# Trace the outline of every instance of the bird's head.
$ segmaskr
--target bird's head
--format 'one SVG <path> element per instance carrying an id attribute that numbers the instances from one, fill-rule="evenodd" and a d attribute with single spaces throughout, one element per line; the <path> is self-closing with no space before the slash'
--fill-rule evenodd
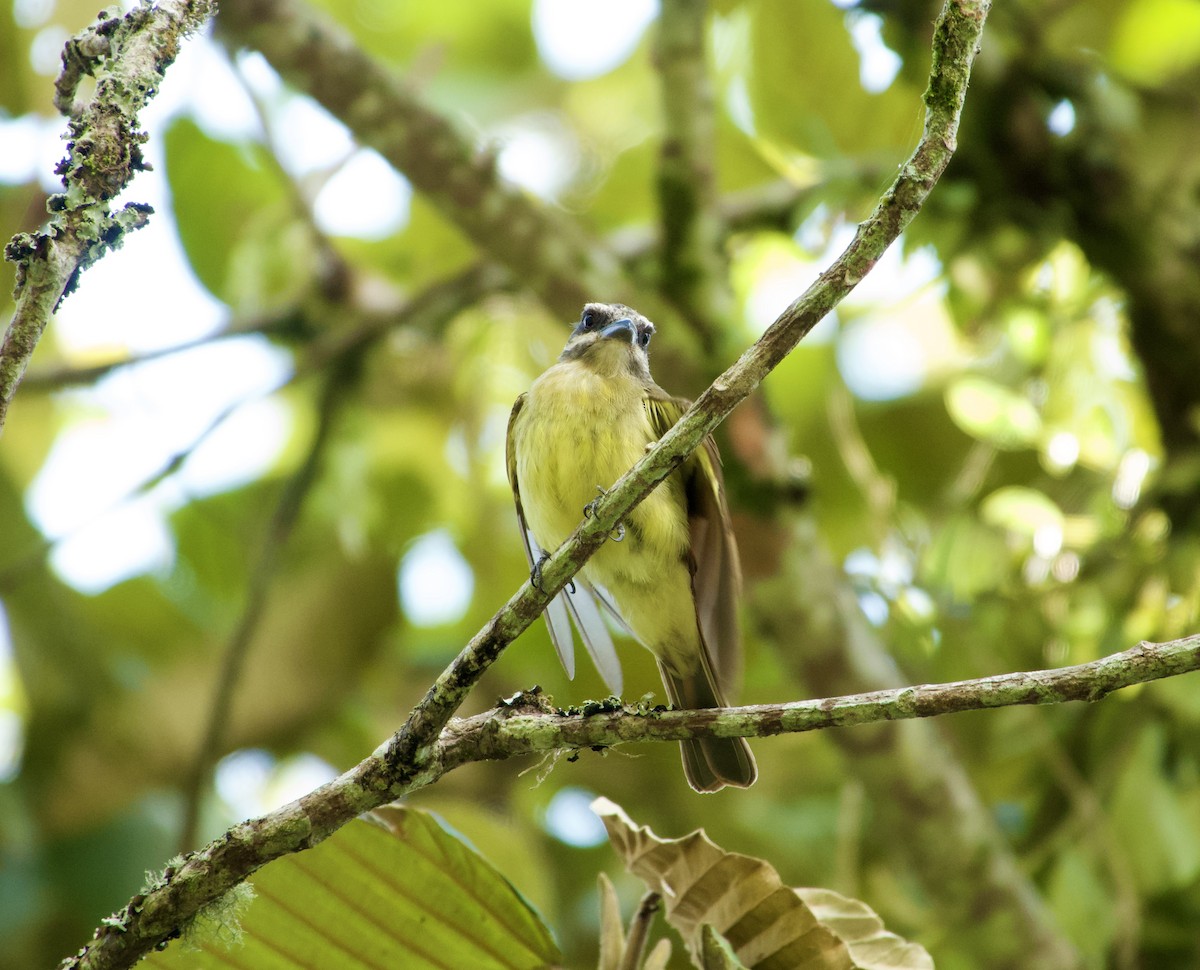
<path id="1" fill-rule="evenodd" d="M 574 329 L 560 357 L 562 361 L 575 360 L 603 374 L 613 376 L 624 371 L 649 380 L 648 348 L 656 327 L 648 319 L 625 305 L 619 304 L 589 303 L 585 306 L 579 322 Z"/>

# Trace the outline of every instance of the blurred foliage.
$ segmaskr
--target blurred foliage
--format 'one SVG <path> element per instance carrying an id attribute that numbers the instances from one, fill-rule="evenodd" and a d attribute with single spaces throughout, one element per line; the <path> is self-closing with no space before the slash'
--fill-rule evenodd
<path id="1" fill-rule="evenodd" d="M 46 966 L 71 951 L 173 853 L 221 659 L 242 618 L 265 550 L 279 546 L 224 733 L 216 786 L 206 783 L 199 837 L 315 785 L 313 754 L 333 772 L 357 763 L 394 729 L 445 663 L 527 576 L 501 460 L 509 405 L 556 356 L 568 330 L 519 285 L 419 327 L 407 318 L 361 352 L 354 388 L 333 417 L 295 526 L 279 543 L 268 527 L 321 422 L 318 343 L 486 257 L 418 196 L 400 228 L 381 240 L 336 236 L 312 220 L 313 203 L 339 164 L 298 175 L 283 138 L 233 135 L 185 106 L 151 133 L 164 156 L 171 201 L 159 218 L 234 328 L 262 327 L 293 370 L 284 389 L 263 392 L 288 420 L 248 459 L 255 471 L 208 489 L 187 478 L 190 460 L 133 462 L 131 495 L 160 498 L 166 560 L 104 589 L 75 589 L 55 567 L 58 544 L 34 500 L 43 471 L 74 429 L 99 436 L 145 406 L 136 389 L 154 362 L 118 370 L 78 390 L 37 376 L 125 357 L 128 347 L 75 348 L 50 327 L 0 443 L 0 600 L 12 650 L 0 656 L 0 931 L 11 966 Z M 954 163 L 899 249 L 765 383 L 757 406 L 774 434 L 736 414 L 721 436 L 747 577 L 745 703 L 807 697 L 786 659 L 806 644 L 777 642 L 757 617 L 763 598 L 791 595 L 776 578 L 798 520 L 814 525 L 878 636 L 914 684 L 1070 663 L 1200 630 L 1200 410 L 1200 190 L 1200 2 L 1185 0 L 1025 3 L 997 4 L 984 37 Z M 693 394 L 803 288 L 869 208 L 919 135 L 933 5 L 922 0 L 866 0 L 848 9 L 819 0 L 719 0 L 709 15 L 719 188 L 743 201 L 767 198 L 726 242 L 737 309 L 719 359 L 699 360 L 682 320 L 663 328 L 655 375 L 666 388 Z M 587 794 L 608 794 L 657 831 L 676 836 L 702 826 L 721 845 L 770 860 L 787 884 L 826 886 L 860 898 L 947 968 L 994 965 L 982 947 L 1006 935 L 1003 914 L 980 918 L 977 936 L 947 923 L 893 851 L 910 833 L 887 826 L 854 777 L 853 752 L 815 735 L 756 741 L 762 779 L 753 790 L 698 798 L 685 787 L 674 745 L 648 745 L 552 763 L 471 765 L 414 797 L 471 838 L 553 926 L 568 966 L 594 966 L 599 931 L 598 870 L 611 873 L 627 908 L 640 892 L 587 825 Z M 962 714 L 939 724 L 1061 929 L 1091 968 L 1189 968 L 1200 963 L 1200 695 L 1194 675 L 1118 695 L 1097 706 Z M 534 134 L 568 174 L 547 196 L 593 233 L 617 233 L 651 308 L 661 110 L 650 28 L 616 66 L 579 80 L 557 77 L 538 54 L 528 0 L 483 4 L 327 3 L 329 13 L 489 153 Z M 95 16 L 95 4 L 17 2 L 0 9 L 0 108 L 6 118 L 49 116 L 56 43 Z M 564 705 L 604 694 L 589 668 L 567 682 L 539 623 L 510 649 L 467 704 L 468 714 L 535 683 Z M 47 171 L 0 185 L 4 235 L 40 221 Z M 875 30 L 900 60 L 894 81 L 867 90 L 855 41 Z M 659 688 L 651 656 L 632 647 L 624 653 L 629 697 Z M 298 95 L 256 100 L 269 130 L 285 134 Z M 766 451 L 806 487 L 808 498 L 754 461 Z M 208 371 L 186 393 L 219 398 L 228 375 Z M 91 508 L 92 475 L 82 474 L 75 499 Z M 141 286 L 133 263 L 120 286 Z"/>

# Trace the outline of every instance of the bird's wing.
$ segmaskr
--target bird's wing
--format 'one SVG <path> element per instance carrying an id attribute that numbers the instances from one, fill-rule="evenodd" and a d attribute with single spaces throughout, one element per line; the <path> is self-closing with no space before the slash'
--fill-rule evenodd
<path id="1" fill-rule="evenodd" d="M 609 591 L 604 587 L 598 584 L 590 584 L 592 594 L 603 610 L 624 634 L 636 641 L 641 642 L 637 635 L 628 624 L 617 608 Z"/>
<path id="2" fill-rule="evenodd" d="M 577 579 L 564 590 L 566 604 L 578 630 L 586 650 L 607 687 L 615 696 L 622 694 L 623 680 L 621 665 L 611 636 L 597 607 L 593 589 L 581 579 Z"/>
<path id="3" fill-rule="evenodd" d="M 732 691 L 740 677 L 741 651 L 737 606 L 741 584 L 740 562 L 727 508 L 719 453 L 712 437 L 708 436 L 680 468 L 687 504 L 691 549 L 692 584 L 699 628 L 710 653 L 712 666 L 722 687 Z M 655 385 L 649 391 L 644 403 L 654 432 L 660 439 L 677 422 L 689 405 L 687 401 L 671 397 Z"/>
<path id="4" fill-rule="evenodd" d="M 531 574 L 542 554 L 526 522 L 521 501 L 517 471 L 514 429 L 527 395 L 523 394 L 515 402 L 508 423 L 506 441 L 506 459 L 507 473 L 513 495 L 519 528 Z M 547 605 L 544 615 L 551 640 L 568 677 L 573 680 L 575 670 L 574 641 L 568 616 L 567 599 L 565 592 L 560 592 Z"/>

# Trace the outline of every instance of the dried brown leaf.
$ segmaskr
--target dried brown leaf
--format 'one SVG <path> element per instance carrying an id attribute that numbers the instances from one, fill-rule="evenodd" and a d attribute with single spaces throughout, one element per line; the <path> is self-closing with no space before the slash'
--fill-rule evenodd
<path id="1" fill-rule="evenodd" d="M 886 931 L 877 915 L 865 904 L 822 889 L 794 890 L 785 886 L 775 870 L 763 860 L 722 850 L 700 830 L 680 839 L 662 839 L 643 826 L 637 826 L 617 804 L 601 797 L 591 805 L 606 826 L 610 840 L 628 869 L 663 897 L 667 920 L 681 933 L 698 967 L 725 967 L 719 952 L 705 943 L 704 927 L 711 927 L 727 941 L 740 964 L 753 970 L 932 970 L 933 963 L 926 950 Z"/>

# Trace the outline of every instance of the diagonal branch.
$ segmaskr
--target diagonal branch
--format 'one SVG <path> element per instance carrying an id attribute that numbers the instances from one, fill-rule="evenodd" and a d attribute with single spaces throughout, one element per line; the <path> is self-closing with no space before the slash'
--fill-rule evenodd
<path id="1" fill-rule="evenodd" d="M 485 252 L 499 258 L 555 311 L 572 316 L 597 293 L 619 294 L 625 289 L 615 256 L 561 214 L 501 180 L 493 156 L 468 140 L 443 117 L 426 106 L 399 78 L 360 49 L 346 31 L 298 0 L 244 0 L 224 5 L 218 18 L 218 33 L 231 46 L 249 46 L 261 52 L 282 75 L 348 125 L 360 143 L 375 149 L 410 180 L 413 186 Z"/>
<path id="2" fill-rule="evenodd" d="M 925 95 L 926 125 L 920 143 L 870 217 L 860 225 L 852 243 L 825 273 L 701 397 L 659 444 L 612 488 L 571 538 L 543 566 L 539 589 L 526 582 L 488 622 L 438 678 L 396 734 L 375 755 L 327 785 L 266 817 L 242 823 L 165 873 L 160 882 L 105 922 L 89 945 L 63 967 L 125 967 L 174 936 L 195 913 L 274 858 L 314 846 L 358 814 L 435 781 L 441 775 L 439 737 L 463 699 L 508 643 L 526 629 L 628 512 L 676 467 L 703 439 L 863 277 L 916 214 L 944 170 L 952 153 L 967 84 L 990 0 L 947 0 L 935 30 L 930 86 Z"/>
<path id="3" fill-rule="evenodd" d="M 212 0 L 164 0 L 154 6 L 144 2 L 119 19 L 102 15 L 100 21 L 69 42 L 63 54 L 63 69 L 56 86 L 56 106 L 70 116 L 68 154 L 58 165 L 66 192 L 51 197 L 47 204 L 54 216 L 43 232 L 16 235 L 5 248 L 5 257 L 17 264 L 16 308 L 0 349 L 0 428 L 2 432 L 9 405 L 52 313 L 75 286 L 81 273 L 110 249 L 119 247 L 126 233 L 145 225 L 152 211 L 146 204 L 130 203 L 114 214 L 109 204 L 145 165 L 139 146 L 146 136 L 137 129 L 137 115 L 157 90 L 165 71 L 177 56 L 182 39 L 205 23 L 213 7 Z M 86 105 L 74 105 L 75 92 L 83 74 L 96 76 L 95 94 Z"/>

